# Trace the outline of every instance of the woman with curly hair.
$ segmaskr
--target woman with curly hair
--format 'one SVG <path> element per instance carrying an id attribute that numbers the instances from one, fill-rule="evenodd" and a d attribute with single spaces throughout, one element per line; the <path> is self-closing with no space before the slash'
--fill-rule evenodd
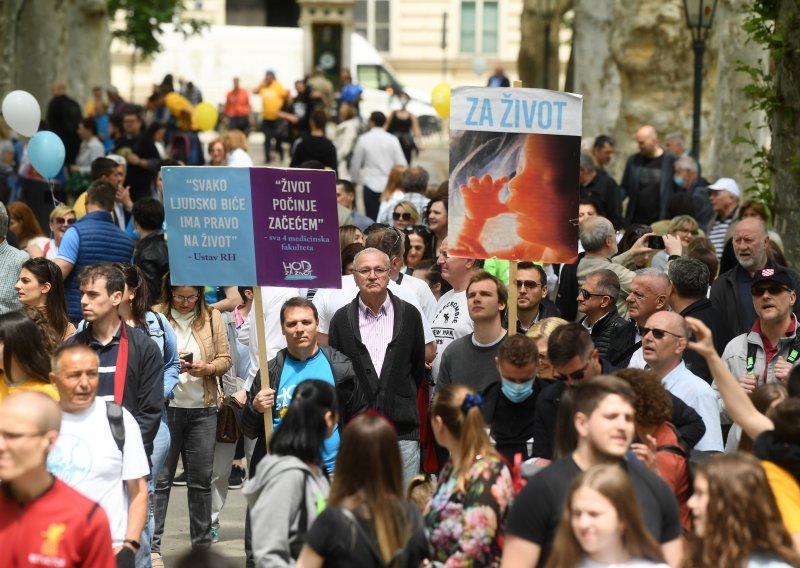
<path id="1" fill-rule="evenodd" d="M 631 449 L 643 464 L 665 481 L 674 494 L 678 502 L 682 529 L 687 532 L 691 530 L 691 520 L 687 502 L 691 494 L 688 459 L 688 450 L 681 446 L 678 431 L 670 422 L 673 412 L 672 400 L 656 374 L 651 371 L 631 368 L 618 371 L 614 374 L 629 384 L 634 392 L 635 426 L 636 437 Z"/>
<path id="2" fill-rule="evenodd" d="M 63 278 L 61 270 L 54 262 L 43 257 L 28 259 L 22 266 L 15 288 L 22 304 L 36 308 L 50 329 L 50 334 L 57 344 L 72 336 L 76 330 L 75 326 L 69 321 L 66 308 Z"/>
<path id="3" fill-rule="evenodd" d="M 434 399 L 430 412 L 432 427 L 436 441 L 449 452 L 450 458 L 440 473 L 437 488 L 424 516 L 427 535 L 432 549 L 432 560 L 455 565 L 499 566 L 502 554 L 502 535 L 505 518 L 513 497 L 512 479 L 508 468 L 493 447 L 487 434 L 481 408 L 483 404 L 482 398 L 465 385 L 451 384 L 439 390 Z"/>
<path id="4" fill-rule="evenodd" d="M 690 551 L 686 564 L 686 568 L 743 568 L 800 566 L 800 555 L 793 549 L 792 540 L 784 525 L 764 469 L 755 457 L 745 454 L 738 454 L 734 456 L 722 455 L 713 458 L 699 467 L 694 481 L 694 493 L 688 502 L 694 519 L 695 537 L 690 542 Z"/>
<path id="5" fill-rule="evenodd" d="M 573 483 L 566 501 L 554 542 L 553 550 L 546 568 L 599 568 L 603 566 L 613 566 L 619 568 L 667 568 L 659 545 L 644 527 L 635 492 L 628 476 L 622 468 L 613 464 L 595 465 L 578 476 Z"/>

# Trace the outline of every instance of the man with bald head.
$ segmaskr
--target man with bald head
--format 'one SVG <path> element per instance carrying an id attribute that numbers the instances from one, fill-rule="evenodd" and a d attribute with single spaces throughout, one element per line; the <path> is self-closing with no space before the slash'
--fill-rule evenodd
<path id="1" fill-rule="evenodd" d="M 723 316 L 723 324 L 733 337 L 750 331 L 756 319 L 756 313 L 751 294 L 754 275 L 765 268 L 775 268 L 779 266 L 769 258 L 769 238 L 764 220 L 757 218 L 745 218 L 737 223 L 733 232 L 733 246 L 737 264 L 718 278 L 711 287 L 710 297 L 712 304 Z M 794 270 L 787 268 L 788 275 L 793 284 L 792 289 L 800 289 L 800 275 Z M 792 308 L 795 314 L 800 316 L 800 306 L 796 305 Z"/>
<path id="2" fill-rule="evenodd" d="M 666 217 L 666 204 L 675 191 L 673 179 L 675 156 L 661 148 L 655 128 L 649 125 L 644 125 L 636 132 L 636 141 L 640 151 L 628 158 L 620 185 L 624 197 L 627 196 L 629 200 L 624 224 L 640 223 L 647 225 Z"/>
<path id="3" fill-rule="evenodd" d="M 631 349 L 632 357 L 629 352 L 629 361 L 627 367 L 645 369 L 646 363 L 643 354 L 642 342 L 647 321 L 652 315 L 659 311 L 668 309 L 669 280 L 666 274 L 655 268 L 645 268 L 636 271 L 636 275 L 631 283 L 630 292 L 626 299 L 629 309 L 630 318 L 636 325 L 635 342 Z"/>
<path id="4" fill-rule="evenodd" d="M 672 312 L 662 310 L 651 315 L 642 329 L 643 335 L 642 339 L 643 355 L 650 369 L 657 374 L 666 390 L 670 392 L 696 411 L 702 418 L 707 431 L 694 448 L 698 450 L 718 452 L 723 451 L 722 433 L 720 422 L 720 408 L 717 394 L 710 385 L 687 369 L 683 361 L 683 354 L 689 341 L 690 331 L 683 317 Z"/>
<path id="5" fill-rule="evenodd" d="M 634 255 L 642 253 L 648 253 L 652 250 L 647 245 L 647 240 L 653 233 L 648 233 L 640 237 L 629 250 L 621 254 L 617 255 L 618 250 L 615 230 L 610 221 L 604 217 L 598 216 L 591 216 L 584 219 L 579 226 L 579 237 L 585 251 L 585 256 L 578 262 L 577 277 L 579 286 L 583 286 L 588 275 L 600 269 L 606 269 L 611 270 L 617 274 L 621 291 L 616 301 L 618 311 L 621 317 L 628 318 L 628 304 L 626 300 L 630 292 L 630 287 L 636 273 L 625 267 L 631 262 Z M 668 259 L 672 260 L 681 254 L 681 246 L 679 238 L 665 234 L 664 239 Z"/>
<path id="6" fill-rule="evenodd" d="M 46 463 L 58 437 L 61 424 L 61 414 L 57 403 L 42 393 L 27 391 L 8 396 L 0 405 L 0 527 L 0 566 L 49 566 L 70 567 L 87 566 L 109 568 L 117 566 L 112 549 L 108 518 L 100 505 L 88 499 L 48 472 Z"/>

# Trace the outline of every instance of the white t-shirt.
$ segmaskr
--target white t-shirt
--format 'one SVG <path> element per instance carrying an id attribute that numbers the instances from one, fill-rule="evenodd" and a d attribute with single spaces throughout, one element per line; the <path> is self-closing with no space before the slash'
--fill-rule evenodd
<path id="1" fill-rule="evenodd" d="M 127 529 L 128 497 L 123 482 L 149 476 L 150 470 L 139 427 L 130 412 L 123 408 L 123 422 L 125 430 L 124 452 L 121 454 L 112 435 L 105 402 L 96 399 L 90 408 L 81 413 L 62 413 L 62 422 L 58 440 L 48 458 L 48 469 L 57 477 L 88 498 L 98 502 L 104 509 L 110 521 L 113 546 L 123 545 Z"/>
<path id="2" fill-rule="evenodd" d="M 431 290 L 429 285 L 425 281 L 410 274 L 403 274 L 400 286 L 407 288 L 415 294 L 422 310 L 423 319 L 428 321 L 432 320 L 436 312 L 437 301 Z"/>
<path id="3" fill-rule="evenodd" d="M 319 316 L 319 331 L 328 335 L 331 321 L 336 311 L 348 304 L 357 296 L 359 290 L 352 275 L 343 275 L 342 280 L 342 289 L 319 289 L 313 298 L 313 302 L 317 308 Z M 426 344 L 434 340 L 434 336 L 429 321 L 420 305 L 416 295 L 410 287 L 402 286 L 390 280 L 388 289 L 399 298 L 413 305 L 420 314 L 424 331 L 424 340 Z"/>
<path id="4" fill-rule="evenodd" d="M 437 345 L 437 351 L 432 370 L 432 377 L 435 383 L 438 377 L 442 354 L 452 342 L 473 332 L 473 321 L 469 315 L 466 290 L 459 292 L 452 290 L 441 296 L 437 304 L 435 315 L 432 320 L 431 326 Z"/>

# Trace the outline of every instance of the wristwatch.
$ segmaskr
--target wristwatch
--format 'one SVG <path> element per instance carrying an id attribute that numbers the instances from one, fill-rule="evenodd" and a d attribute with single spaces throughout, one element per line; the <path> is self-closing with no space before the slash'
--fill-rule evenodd
<path id="1" fill-rule="evenodd" d="M 129 544 L 137 553 L 140 550 L 141 546 L 139 542 L 135 540 L 131 539 L 126 539 L 123 541 L 125 544 Z"/>

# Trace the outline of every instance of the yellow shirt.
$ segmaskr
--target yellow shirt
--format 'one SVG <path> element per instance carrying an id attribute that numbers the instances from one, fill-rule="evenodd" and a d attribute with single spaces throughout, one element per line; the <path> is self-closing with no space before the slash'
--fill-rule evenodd
<path id="1" fill-rule="evenodd" d="M 274 120 L 278 119 L 280 110 L 282 109 L 287 96 L 286 90 L 276 79 L 268 86 L 262 87 L 259 92 L 262 99 L 262 120 Z"/>
<path id="2" fill-rule="evenodd" d="M 41 392 L 51 397 L 53 400 L 58 401 L 60 397 L 55 386 L 49 383 L 44 383 L 37 381 L 30 381 L 18 386 L 9 387 L 4 380 L 0 380 L 0 401 L 3 401 L 7 397 L 12 394 L 23 391 L 34 391 Z"/>
<path id="3" fill-rule="evenodd" d="M 181 130 L 187 131 L 198 130 L 193 118 L 188 116 L 183 112 L 187 110 L 193 113 L 194 109 L 190 101 L 175 91 L 169 93 L 165 96 L 164 103 L 167 108 L 177 121 L 178 125 Z"/>
<path id="4" fill-rule="evenodd" d="M 790 535 L 796 535 L 800 534 L 800 486 L 794 476 L 785 470 L 773 463 L 768 461 L 761 462 L 774 495 L 785 526 Z"/>

